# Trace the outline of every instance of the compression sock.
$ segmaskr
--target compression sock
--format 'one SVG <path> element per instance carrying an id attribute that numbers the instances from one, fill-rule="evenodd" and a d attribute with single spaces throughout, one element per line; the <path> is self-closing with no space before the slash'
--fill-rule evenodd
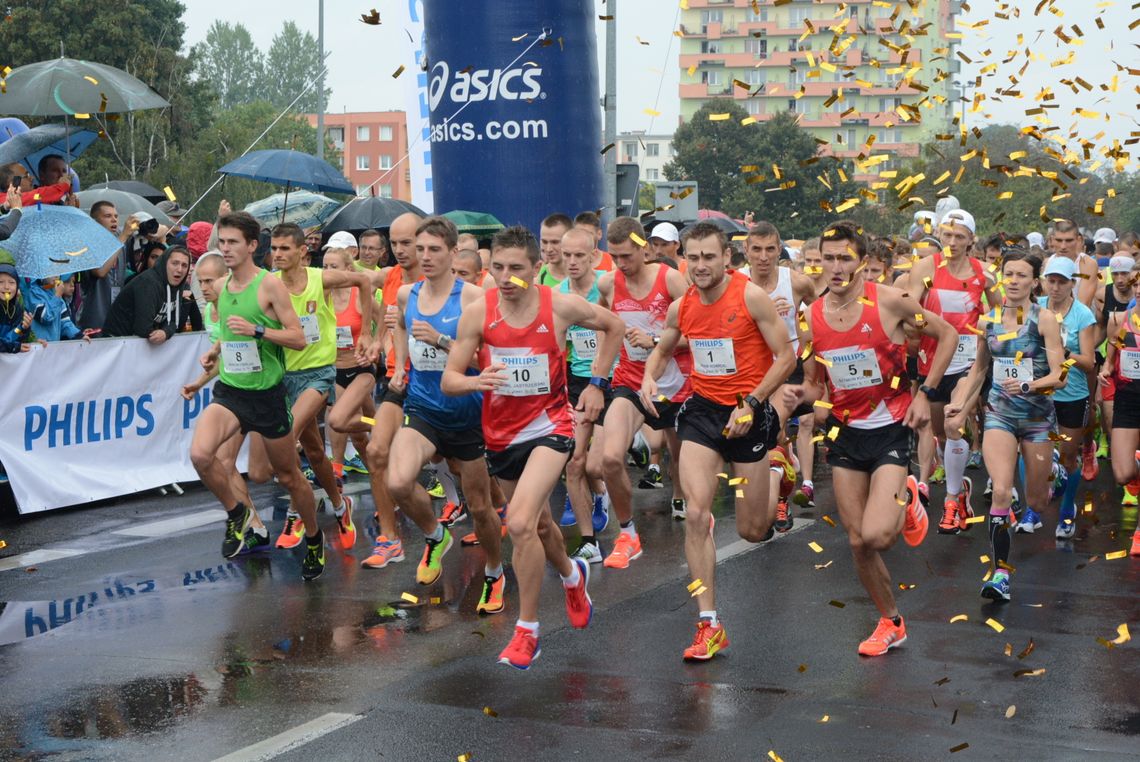
<path id="1" fill-rule="evenodd" d="M 996 569 L 1001 564 L 1008 564 L 1011 542 L 1010 530 L 1007 525 L 1008 512 L 997 514 L 991 511 L 989 525 L 989 536 Z"/>
<path id="2" fill-rule="evenodd" d="M 1080 470 L 1074 470 L 1074 472 L 1069 474 L 1065 483 L 1061 504 L 1061 516 L 1075 517 L 1076 511 L 1075 501 L 1078 489 L 1082 480 L 1082 475 Z"/>
<path id="3" fill-rule="evenodd" d="M 951 439 L 947 441 L 944 454 L 945 484 L 947 495 L 957 495 L 961 492 L 963 485 L 963 480 L 969 456 L 969 444 L 963 439 Z"/>

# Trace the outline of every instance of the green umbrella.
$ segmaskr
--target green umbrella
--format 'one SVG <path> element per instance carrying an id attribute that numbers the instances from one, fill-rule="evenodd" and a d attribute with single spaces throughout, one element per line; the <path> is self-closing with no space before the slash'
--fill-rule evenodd
<path id="1" fill-rule="evenodd" d="M 460 233 L 469 233 L 478 237 L 484 237 L 492 235 L 506 227 L 497 218 L 488 213 L 460 210 L 446 212 L 443 216 L 451 220 L 456 226 Z"/>

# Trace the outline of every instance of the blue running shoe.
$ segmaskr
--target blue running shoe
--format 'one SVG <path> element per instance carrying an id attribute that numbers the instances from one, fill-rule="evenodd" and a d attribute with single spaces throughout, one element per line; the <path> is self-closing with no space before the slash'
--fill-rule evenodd
<path id="1" fill-rule="evenodd" d="M 366 475 L 369 473 L 367 468 L 358 454 L 345 460 L 344 463 L 344 471 L 353 472 Z"/>
<path id="2" fill-rule="evenodd" d="M 1076 509 L 1075 505 L 1068 509 L 1062 506 L 1060 510 L 1059 519 L 1055 532 L 1056 539 L 1061 540 L 1068 540 L 1073 538 L 1076 533 Z"/>
<path id="3" fill-rule="evenodd" d="M 608 491 L 600 495 L 594 494 L 593 499 L 592 522 L 595 535 L 600 534 L 608 525 L 610 518 L 610 507 L 611 503 Z"/>
<path id="4" fill-rule="evenodd" d="M 1040 515 L 1031 508 L 1027 508 L 1015 527 L 1015 532 L 1031 534 L 1036 530 L 1042 528 L 1043 524 Z"/>
<path id="5" fill-rule="evenodd" d="M 998 569 L 994 573 L 990 580 L 984 583 L 981 592 L 981 596 L 999 602 L 1008 602 L 1010 599 L 1010 585 L 1008 572 L 1002 569 Z"/>
<path id="6" fill-rule="evenodd" d="M 569 496 L 567 496 L 565 502 L 564 511 L 559 521 L 559 525 L 563 527 L 573 526 L 578 522 L 573 511 Z"/>

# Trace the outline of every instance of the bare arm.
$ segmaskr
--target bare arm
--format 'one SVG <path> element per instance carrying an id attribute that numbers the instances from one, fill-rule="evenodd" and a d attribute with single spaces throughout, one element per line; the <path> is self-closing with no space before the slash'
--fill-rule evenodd
<path id="1" fill-rule="evenodd" d="M 399 289 L 396 300 L 395 323 L 392 329 L 394 361 L 394 371 L 390 384 L 397 389 L 403 389 L 405 382 L 405 374 L 407 366 L 409 349 L 408 344 L 408 336 L 405 321 L 405 312 L 411 289 L 411 285 L 405 285 Z"/>
<path id="2" fill-rule="evenodd" d="M 1038 329 L 1045 341 L 1046 355 L 1051 372 L 1046 376 L 1029 382 L 1030 392 L 1039 392 L 1046 389 L 1051 390 L 1065 385 L 1062 377 L 1065 372 L 1064 363 L 1064 349 L 1061 338 L 1059 325 L 1055 313 L 1042 307 L 1039 314 Z"/>
<path id="3" fill-rule="evenodd" d="M 457 338 L 452 343 L 445 369 L 441 378 L 441 389 L 445 395 L 460 396 L 475 392 L 492 392 L 504 382 L 503 365 L 489 365 L 477 376 L 467 376 L 466 369 L 473 364 L 476 353 L 482 341 L 482 332 L 486 311 L 486 301 L 481 299 L 473 302 L 463 310 L 457 328 Z"/>
<path id="4" fill-rule="evenodd" d="M 905 331 L 909 328 L 936 339 L 936 349 L 926 381 L 927 386 L 936 387 L 941 381 L 945 371 L 951 361 L 957 345 L 957 334 L 953 327 L 941 317 L 922 308 L 916 298 L 891 289 L 879 288 L 880 307 L 889 310 Z M 930 402 L 924 394 L 914 396 L 903 420 L 904 425 L 917 429 L 930 420 Z"/>
<path id="5" fill-rule="evenodd" d="M 656 413 L 654 402 L 659 396 L 657 381 L 663 373 L 667 365 L 668 360 L 672 357 L 682 337 L 679 327 L 679 313 L 680 299 L 672 302 L 666 316 L 666 323 L 658 344 L 650 354 L 646 361 L 640 396 L 642 403 L 650 413 Z"/>
<path id="6" fill-rule="evenodd" d="M 1091 257 L 1085 257 L 1080 261 L 1079 272 L 1079 284 L 1077 292 L 1077 299 L 1088 307 L 1093 308 L 1099 281 L 1099 273 L 1095 259 Z"/>
<path id="7" fill-rule="evenodd" d="M 283 325 L 281 329 L 265 328 L 264 339 L 289 349 L 298 350 L 304 349 L 306 345 L 305 336 L 298 317 L 292 305 L 287 289 L 282 281 L 275 277 L 266 277 L 262 279 L 258 297 L 267 316 L 274 318 Z M 235 333 L 251 336 L 255 335 L 253 325 L 241 317 L 231 316 L 227 321 L 228 328 Z M 234 321 L 241 321 L 237 326 Z M 243 329 L 238 331 L 238 325 Z"/>

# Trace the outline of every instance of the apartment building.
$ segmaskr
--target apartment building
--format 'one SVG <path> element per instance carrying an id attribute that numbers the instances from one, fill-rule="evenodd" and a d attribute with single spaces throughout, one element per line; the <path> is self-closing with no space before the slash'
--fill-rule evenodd
<path id="1" fill-rule="evenodd" d="M 341 170 L 360 194 L 411 200 L 411 181 L 407 162 L 396 165 L 409 149 L 404 111 L 384 111 L 380 112 L 362 112 L 330 113 L 325 115 L 325 127 L 327 135 L 341 153 Z M 308 114 L 307 119 L 315 127 L 317 119 L 315 114 Z"/>
<path id="2" fill-rule="evenodd" d="M 618 158 L 619 163 L 638 163 L 640 170 L 639 180 L 644 183 L 654 183 L 665 179 L 664 166 L 673 159 L 672 134 L 646 134 L 643 130 L 619 133 L 617 142 Z"/>

